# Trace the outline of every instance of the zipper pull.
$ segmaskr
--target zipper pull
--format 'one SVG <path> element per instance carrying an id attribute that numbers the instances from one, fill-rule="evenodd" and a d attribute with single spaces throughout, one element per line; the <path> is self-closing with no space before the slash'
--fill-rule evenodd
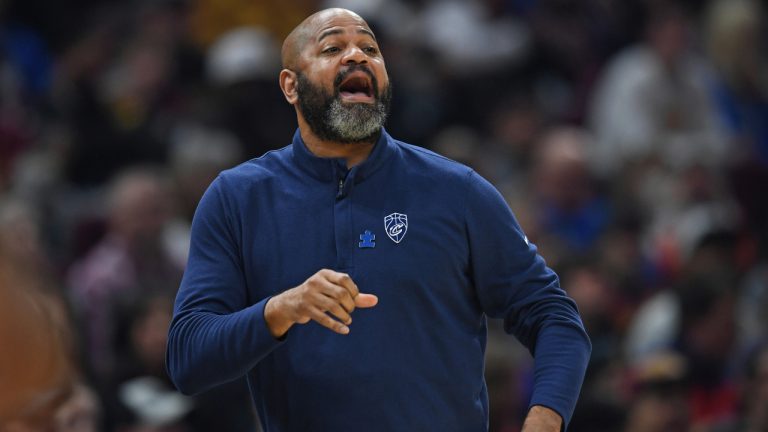
<path id="1" fill-rule="evenodd" d="M 343 193 L 343 187 L 344 181 L 343 179 L 339 179 L 338 189 L 337 198 L 341 198 Z"/>

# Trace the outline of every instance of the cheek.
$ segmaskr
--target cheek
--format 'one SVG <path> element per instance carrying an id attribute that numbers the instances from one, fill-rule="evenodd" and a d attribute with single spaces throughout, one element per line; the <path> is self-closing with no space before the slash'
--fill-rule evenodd
<path id="1" fill-rule="evenodd" d="M 372 59 L 368 64 L 369 69 L 373 72 L 376 77 L 378 81 L 379 86 L 382 88 L 389 84 L 389 79 L 387 71 L 385 65 L 383 61 L 379 59 Z"/>
<path id="2" fill-rule="evenodd" d="M 315 86 L 320 86 L 322 87 L 331 86 L 335 77 L 335 71 L 331 64 L 326 59 L 320 59 L 309 65 L 303 69 L 303 75 L 309 82 Z"/>
<path id="3" fill-rule="evenodd" d="M 379 82 L 380 80 L 379 85 L 381 89 L 382 89 L 386 88 L 389 84 L 389 78 L 386 69 L 382 66 L 380 71 L 378 71 L 378 76 L 380 77 Z"/>

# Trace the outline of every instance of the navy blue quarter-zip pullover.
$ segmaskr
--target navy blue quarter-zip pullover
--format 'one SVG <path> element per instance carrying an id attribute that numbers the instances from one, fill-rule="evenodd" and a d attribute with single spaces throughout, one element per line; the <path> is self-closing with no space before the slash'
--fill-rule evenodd
<path id="1" fill-rule="evenodd" d="M 184 393 L 195 393 L 246 375 L 264 431 L 488 431 L 488 398 L 483 375 L 487 316 L 504 319 L 504 327 L 530 349 L 535 359 L 534 389 L 531 404 L 554 408 L 568 423 L 576 401 L 590 353 L 590 344 L 573 301 L 560 289 L 558 279 L 528 241 L 503 198 L 487 181 L 465 166 L 418 147 L 398 142 L 384 131 L 366 161 L 347 170 L 344 159 L 318 158 L 308 151 L 297 130 L 292 144 L 220 174 L 202 198 L 194 218 L 189 262 L 176 301 L 167 354 L 168 369 L 174 382 Z M 379 296 L 376 308 L 355 310 L 350 334 L 342 336 L 314 322 L 293 326 L 281 341 L 273 338 L 264 319 L 264 306 L 271 296 L 298 285 L 323 267 L 349 274 L 361 291 Z"/>

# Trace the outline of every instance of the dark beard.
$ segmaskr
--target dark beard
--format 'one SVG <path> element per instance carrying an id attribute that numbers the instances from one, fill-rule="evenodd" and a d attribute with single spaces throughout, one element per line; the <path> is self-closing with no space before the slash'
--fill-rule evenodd
<path id="1" fill-rule="evenodd" d="M 297 88 L 299 109 L 313 133 L 324 141 L 331 141 L 343 143 L 371 143 L 377 140 L 389 111 L 391 99 L 391 85 L 388 85 L 380 96 L 377 79 L 367 68 L 357 65 L 338 74 L 334 82 L 334 94 L 329 94 L 322 88 L 313 84 L 303 73 L 297 71 Z M 352 103 L 346 104 L 341 102 L 339 87 L 346 75 L 357 70 L 361 70 L 370 76 L 373 88 L 374 104 L 360 103 Z"/>

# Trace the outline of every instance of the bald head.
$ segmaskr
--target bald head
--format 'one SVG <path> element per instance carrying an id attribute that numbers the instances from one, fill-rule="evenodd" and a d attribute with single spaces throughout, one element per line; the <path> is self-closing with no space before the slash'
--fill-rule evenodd
<path id="1" fill-rule="evenodd" d="M 308 17 L 292 30 L 283 43 L 281 55 L 283 68 L 294 70 L 297 68 L 297 61 L 308 42 L 320 36 L 318 33 L 336 19 L 344 19 L 356 21 L 371 33 L 368 24 L 357 14 L 349 10 L 341 8 L 330 8 L 314 13 Z"/>

